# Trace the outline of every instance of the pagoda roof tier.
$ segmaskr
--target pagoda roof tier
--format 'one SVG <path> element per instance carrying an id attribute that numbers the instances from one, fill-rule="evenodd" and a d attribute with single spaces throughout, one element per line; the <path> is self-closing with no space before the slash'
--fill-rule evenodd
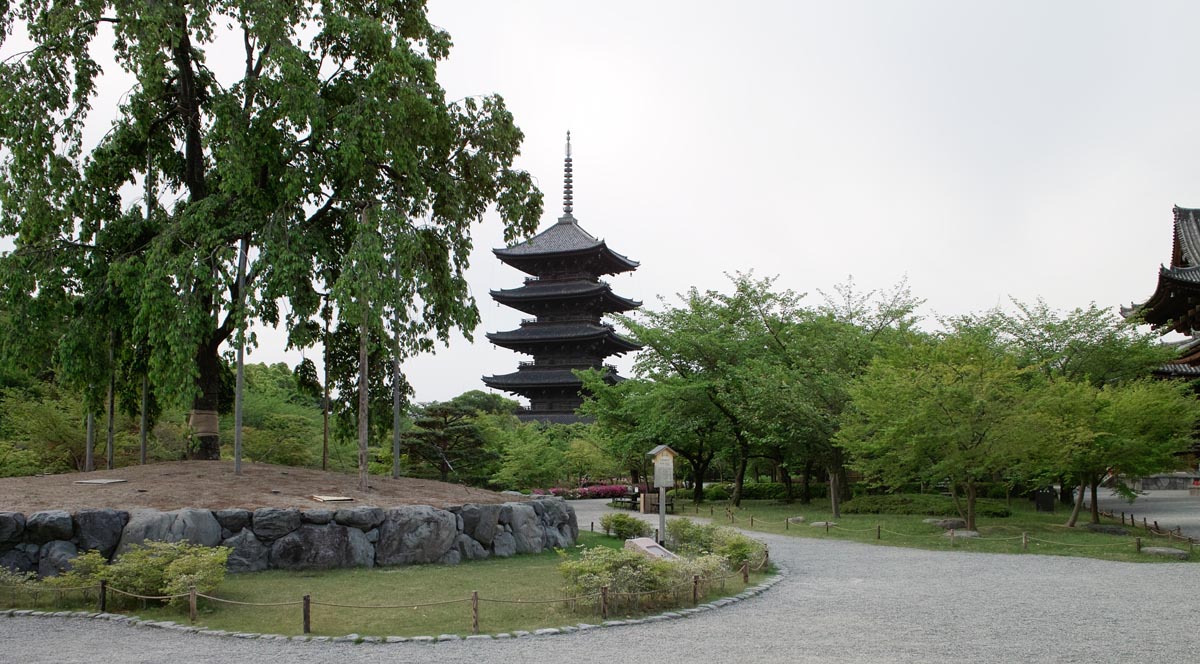
<path id="1" fill-rule="evenodd" d="M 533 388 L 562 387 L 572 387 L 578 389 L 582 384 L 582 380 L 575 375 L 572 369 L 566 368 L 549 368 L 534 366 L 526 366 L 515 372 L 507 374 L 483 377 L 483 381 L 490 387 L 512 392 L 523 393 Z M 611 383 L 619 382 L 625 379 L 616 374 L 613 367 L 606 365 L 604 379 Z"/>
<path id="2" fill-rule="evenodd" d="M 614 293 L 609 285 L 602 281 L 575 280 L 553 281 L 540 281 L 530 280 L 520 288 L 490 291 L 492 298 L 498 302 L 528 313 L 534 313 L 525 307 L 543 303 L 567 303 L 598 298 L 598 312 L 620 312 L 633 310 L 641 306 L 641 302 L 622 297 Z"/>
<path id="3" fill-rule="evenodd" d="M 487 338 L 493 343 L 499 346 L 523 352 L 531 352 L 539 346 L 560 343 L 577 343 L 593 341 L 602 343 L 601 351 L 603 355 L 618 354 L 639 350 L 641 346 L 617 334 L 612 326 L 587 322 L 574 323 L 530 323 L 513 330 L 486 334 Z"/>
<path id="4" fill-rule="evenodd" d="M 1174 207 L 1174 220 L 1171 266 L 1160 266 L 1156 290 L 1145 302 L 1121 308 L 1121 314 L 1127 318 L 1139 317 L 1156 329 L 1161 328 L 1187 333 L 1200 328 L 1200 210 Z"/>
<path id="5" fill-rule="evenodd" d="M 510 247 L 492 250 L 494 254 L 502 261 L 529 274 L 537 275 L 542 272 L 542 267 L 548 260 L 566 258 L 593 259 L 596 274 L 615 274 L 636 269 L 639 263 L 609 249 L 604 241 L 596 238 L 583 229 L 568 211 L 555 224 L 532 238 Z"/>

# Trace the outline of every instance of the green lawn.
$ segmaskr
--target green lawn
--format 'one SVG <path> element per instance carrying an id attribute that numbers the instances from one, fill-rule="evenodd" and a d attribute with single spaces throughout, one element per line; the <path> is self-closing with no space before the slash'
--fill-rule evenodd
<path id="1" fill-rule="evenodd" d="M 406 636 L 472 633 L 471 593 L 478 590 L 480 598 L 480 633 L 496 633 L 601 621 L 597 607 L 573 606 L 558 599 L 563 597 L 562 580 L 556 566 L 566 557 L 577 557 L 584 547 L 601 546 L 621 548 L 621 539 L 581 531 L 578 548 L 562 553 L 553 552 L 471 562 L 454 566 L 435 565 L 301 572 L 272 571 L 229 576 L 213 594 L 218 598 L 251 603 L 298 602 L 289 606 L 271 607 L 245 606 L 200 600 L 198 625 L 219 630 L 293 635 L 302 633 L 302 609 L 299 602 L 306 593 L 312 597 L 311 634 L 334 636 L 349 634 Z M 0 596 L 0 604 L 54 610 L 94 606 L 69 599 L 62 601 L 43 591 L 36 600 Z M 187 609 L 132 604 L 115 608 L 148 619 L 187 623 Z M 741 592 L 745 588 L 738 574 L 718 585 L 705 601 Z M 335 607 L 326 604 L 367 606 L 441 604 L 414 608 L 370 609 Z M 767 574 L 753 573 L 749 585 L 760 583 Z M 609 619 L 629 617 L 612 612 Z"/>
<path id="2" fill-rule="evenodd" d="M 705 503 L 697 506 L 690 501 L 677 500 L 677 515 L 711 517 L 714 522 L 746 529 L 792 536 L 851 540 L 890 546 L 1019 554 L 1061 555 L 1138 562 L 1177 562 L 1166 558 L 1135 552 L 1135 537 L 1141 536 L 1144 547 L 1173 547 L 1188 550 L 1187 543 L 1176 540 L 1170 543 L 1165 537 L 1153 537 L 1143 529 L 1132 529 L 1129 537 L 1093 533 L 1081 528 L 1064 527 L 1070 510 L 1062 510 L 1049 514 L 1036 512 L 1023 501 L 1013 501 L 1011 516 L 1002 518 L 977 518 L 980 539 L 957 538 L 953 544 L 940 528 L 922 522 L 926 515 L 861 515 L 843 514 L 834 528 L 812 527 L 810 523 L 832 520 L 828 501 L 814 501 L 811 505 L 783 504 L 776 501 L 744 501 L 740 510 L 725 503 Z M 804 516 L 807 523 L 788 524 L 787 517 Z M 1030 538 L 1027 551 L 1022 550 L 1022 533 Z M 1188 561 L 1200 562 L 1200 554 L 1193 552 Z M 1120 523 L 1102 516 L 1102 523 Z M 1080 519 L 1080 526 L 1088 521 L 1085 513 Z"/>

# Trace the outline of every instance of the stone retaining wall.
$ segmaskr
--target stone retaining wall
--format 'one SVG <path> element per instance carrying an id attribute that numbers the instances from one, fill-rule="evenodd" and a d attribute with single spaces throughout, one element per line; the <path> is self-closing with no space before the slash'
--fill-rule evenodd
<path id="1" fill-rule="evenodd" d="M 571 546 L 579 535 L 575 511 L 561 498 L 543 498 L 531 501 L 481 505 L 471 504 L 443 509 L 426 506 L 374 507 L 305 510 L 277 508 L 212 510 L 186 509 L 168 512 L 140 508 L 131 512 L 109 509 L 84 509 L 72 514 L 59 509 L 26 514 L 0 511 L 0 565 L 16 571 L 35 571 L 41 576 L 52 576 L 69 569 L 71 559 L 83 551 L 93 549 L 110 559 L 137 543 L 152 540 L 172 542 L 185 541 L 206 546 L 226 546 L 232 549 L 227 566 L 232 573 L 271 569 L 321 569 L 433 563 L 456 564 L 461 561 L 514 555 Z"/>

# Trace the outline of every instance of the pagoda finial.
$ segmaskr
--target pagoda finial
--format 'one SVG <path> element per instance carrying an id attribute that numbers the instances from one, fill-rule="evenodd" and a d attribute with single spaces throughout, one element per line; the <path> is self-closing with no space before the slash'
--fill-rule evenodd
<path id="1" fill-rule="evenodd" d="M 565 216 L 570 217 L 573 210 L 572 175 L 572 164 L 570 136 L 570 132 L 568 129 L 564 165 L 564 183 L 563 206 Z"/>

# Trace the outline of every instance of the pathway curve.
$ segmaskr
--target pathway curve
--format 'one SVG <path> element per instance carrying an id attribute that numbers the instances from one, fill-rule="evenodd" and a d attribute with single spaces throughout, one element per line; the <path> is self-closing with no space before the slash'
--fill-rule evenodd
<path id="1" fill-rule="evenodd" d="M 1150 522 L 1158 521 L 1163 528 L 1181 527 L 1183 534 L 1200 540 L 1200 495 L 1191 495 L 1189 490 L 1183 490 L 1152 490 L 1141 494 L 1131 503 L 1107 490 L 1102 490 L 1097 497 L 1101 509 L 1111 511 L 1116 514 L 1131 513 L 1140 522 L 1144 517 Z"/>
<path id="2" fill-rule="evenodd" d="M 1200 587 L 1200 564 L 1141 564 L 1046 556 L 930 551 L 836 541 L 761 535 L 770 545 L 772 557 L 791 568 L 786 579 L 766 593 L 731 606 L 678 620 L 505 641 L 470 641 L 430 644 L 351 644 L 275 642 L 212 637 L 78 619 L 0 618 L 0 661 L 94 664 L 98 662 L 280 663 L 463 662 L 486 664 L 563 661 L 615 664 L 628 659 L 658 662 L 1007 662 L 1200 661 L 1195 632 L 1196 589 Z M 604 509 L 593 504 L 579 504 L 580 523 L 586 528 Z"/>

